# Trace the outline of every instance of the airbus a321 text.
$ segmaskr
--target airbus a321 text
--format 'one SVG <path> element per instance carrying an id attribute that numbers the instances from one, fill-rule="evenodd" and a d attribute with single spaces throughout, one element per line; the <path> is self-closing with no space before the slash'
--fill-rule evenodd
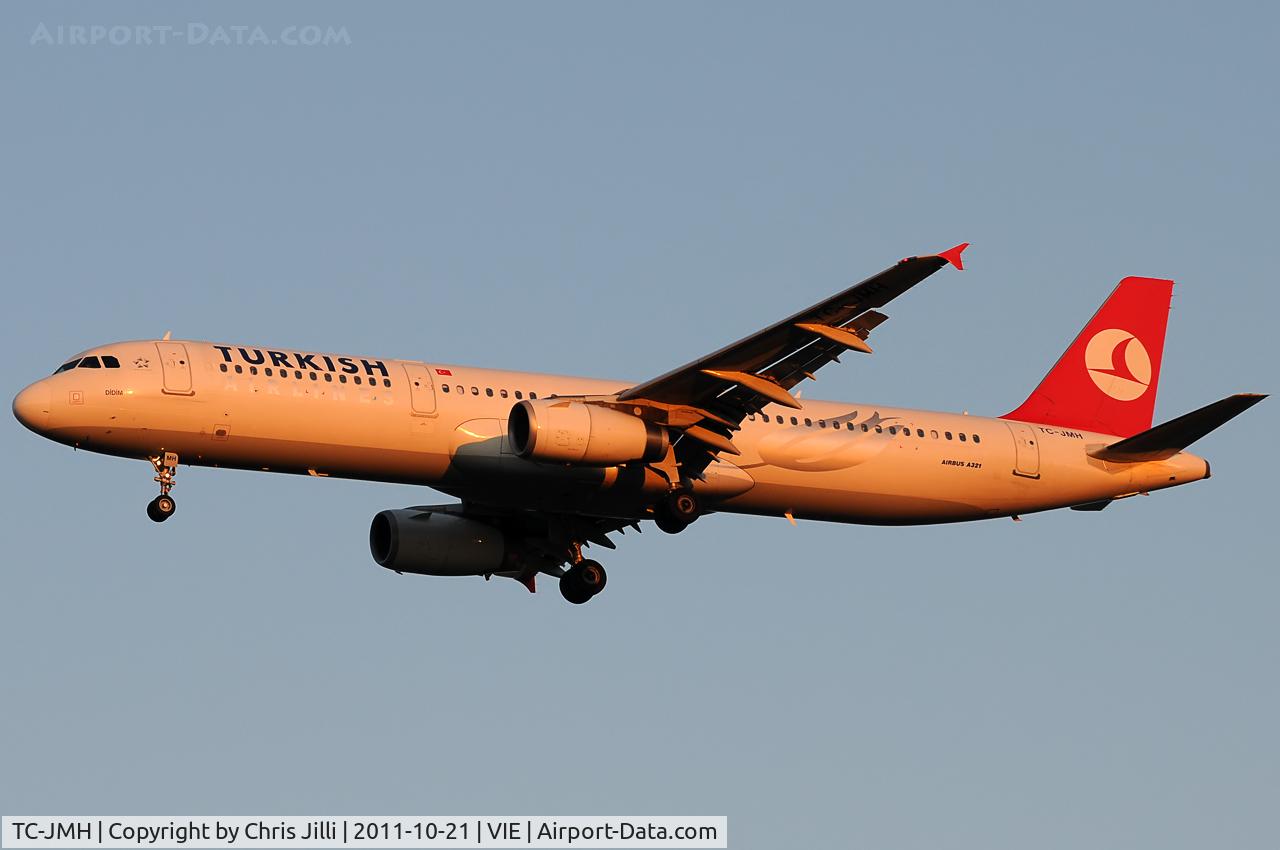
<path id="1" fill-rule="evenodd" d="M 793 388 L 845 354 L 869 354 L 868 335 L 888 318 L 879 309 L 948 264 L 961 269 L 963 244 L 939 254 L 907 258 L 846 290 L 695 361 L 638 384 L 617 381 L 168 338 L 103 345 L 76 355 L 14 398 L 13 412 L 27 428 L 60 444 L 150 462 L 160 491 L 146 509 L 157 523 L 173 516 L 175 475 L 180 463 L 427 485 L 460 500 L 455 503 L 386 510 L 374 516 L 368 538 L 375 562 L 399 573 L 514 577 L 533 591 L 538 573 L 554 576 L 567 600 L 583 604 L 606 586 L 604 567 L 583 555 L 584 546 L 616 547 L 609 535 L 650 522 L 675 534 L 706 513 L 728 512 L 852 523 L 907 525 L 1007 517 L 1062 507 L 1096 512 L 1118 499 L 1209 478 L 1209 464 L 1185 448 L 1265 396 L 1236 394 L 1152 428 L 1152 420 L 1173 283 L 1169 280 L 1125 277 L 1025 403 L 1006 415 L 992 418 L 870 404 L 799 399 Z"/>

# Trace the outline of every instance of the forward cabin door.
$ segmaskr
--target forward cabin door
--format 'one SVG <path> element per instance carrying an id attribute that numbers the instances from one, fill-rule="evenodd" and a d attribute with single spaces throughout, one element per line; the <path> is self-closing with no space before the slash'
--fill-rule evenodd
<path id="1" fill-rule="evenodd" d="M 417 415 L 433 415 L 436 411 L 436 397 L 432 378 L 429 369 L 421 363 L 404 363 L 403 367 L 406 372 L 410 388 L 411 402 L 413 413 Z"/>
<path id="2" fill-rule="evenodd" d="M 163 392 L 167 394 L 182 395 L 193 395 L 191 368 L 187 351 L 184 344 L 175 342 L 162 341 L 156 343 L 161 363 L 163 378 Z"/>
<path id="3" fill-rule="evenodd" d="M 1015 447 L 1015 466 L 1013 470 L 1014 475 L 1031 478 L 1040 478 L 1040 455 L 1035 428 L 1027 424 L 1018 422 L 1006 422 L 1013 435 Z"/>

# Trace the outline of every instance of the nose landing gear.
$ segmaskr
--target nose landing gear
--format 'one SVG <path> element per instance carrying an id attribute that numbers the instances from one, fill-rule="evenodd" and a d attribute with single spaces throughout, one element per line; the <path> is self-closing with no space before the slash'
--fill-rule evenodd
<path id="1" fill-rule="evenodd" d="M 174 480 L 178 463 L 178 454 L 171 452 L 163 452 L 162 455 L 148 457 L 156 473 L 154 480 L 160 485 L 161 494 L 147 504 L 147 515 L 154 522 L 163 522 L 173 515 L 176 509 L 176 501 L 168 494 L 175 485 Z"/>

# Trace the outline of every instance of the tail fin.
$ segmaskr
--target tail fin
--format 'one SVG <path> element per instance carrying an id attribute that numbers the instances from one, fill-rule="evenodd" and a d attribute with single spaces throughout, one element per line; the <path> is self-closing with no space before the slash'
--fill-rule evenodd
<path id="1" fill-rule="evenodd" d="M 1001 418 L 1112 434 L 1128 438 L 1151 427 L 1173 282 L 1161 279 L 1130 277 L 1123 279 L 1043 380 L 1020 407 Z"/>

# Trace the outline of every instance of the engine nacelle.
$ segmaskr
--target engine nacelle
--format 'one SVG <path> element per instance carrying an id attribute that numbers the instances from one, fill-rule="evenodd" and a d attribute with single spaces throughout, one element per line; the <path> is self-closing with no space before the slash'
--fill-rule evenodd
<path id="1" fill-rule="evenodd" d="M 505 560 L 507 544 L 501 531 L 483 523 L 443 511 L 402 509 L 381 511 L 373 519 L 370 530 L 370 548 L 374 559 L 379 565 L 398 572 L 443 576 L 482 575 L 499 571 Z"/>
<path id="2" fill-rule="evenodd" d="M 512 408 L 508 421 L 508 438 L 511 449 L 520 457 L 534 460 L 602 466 L 638 461 L 652 462 L 664 458 L 670 445 L 666 429 L 629 414 L 598 405 L 569 400 L 541 399 L 521 401 Z"/>

